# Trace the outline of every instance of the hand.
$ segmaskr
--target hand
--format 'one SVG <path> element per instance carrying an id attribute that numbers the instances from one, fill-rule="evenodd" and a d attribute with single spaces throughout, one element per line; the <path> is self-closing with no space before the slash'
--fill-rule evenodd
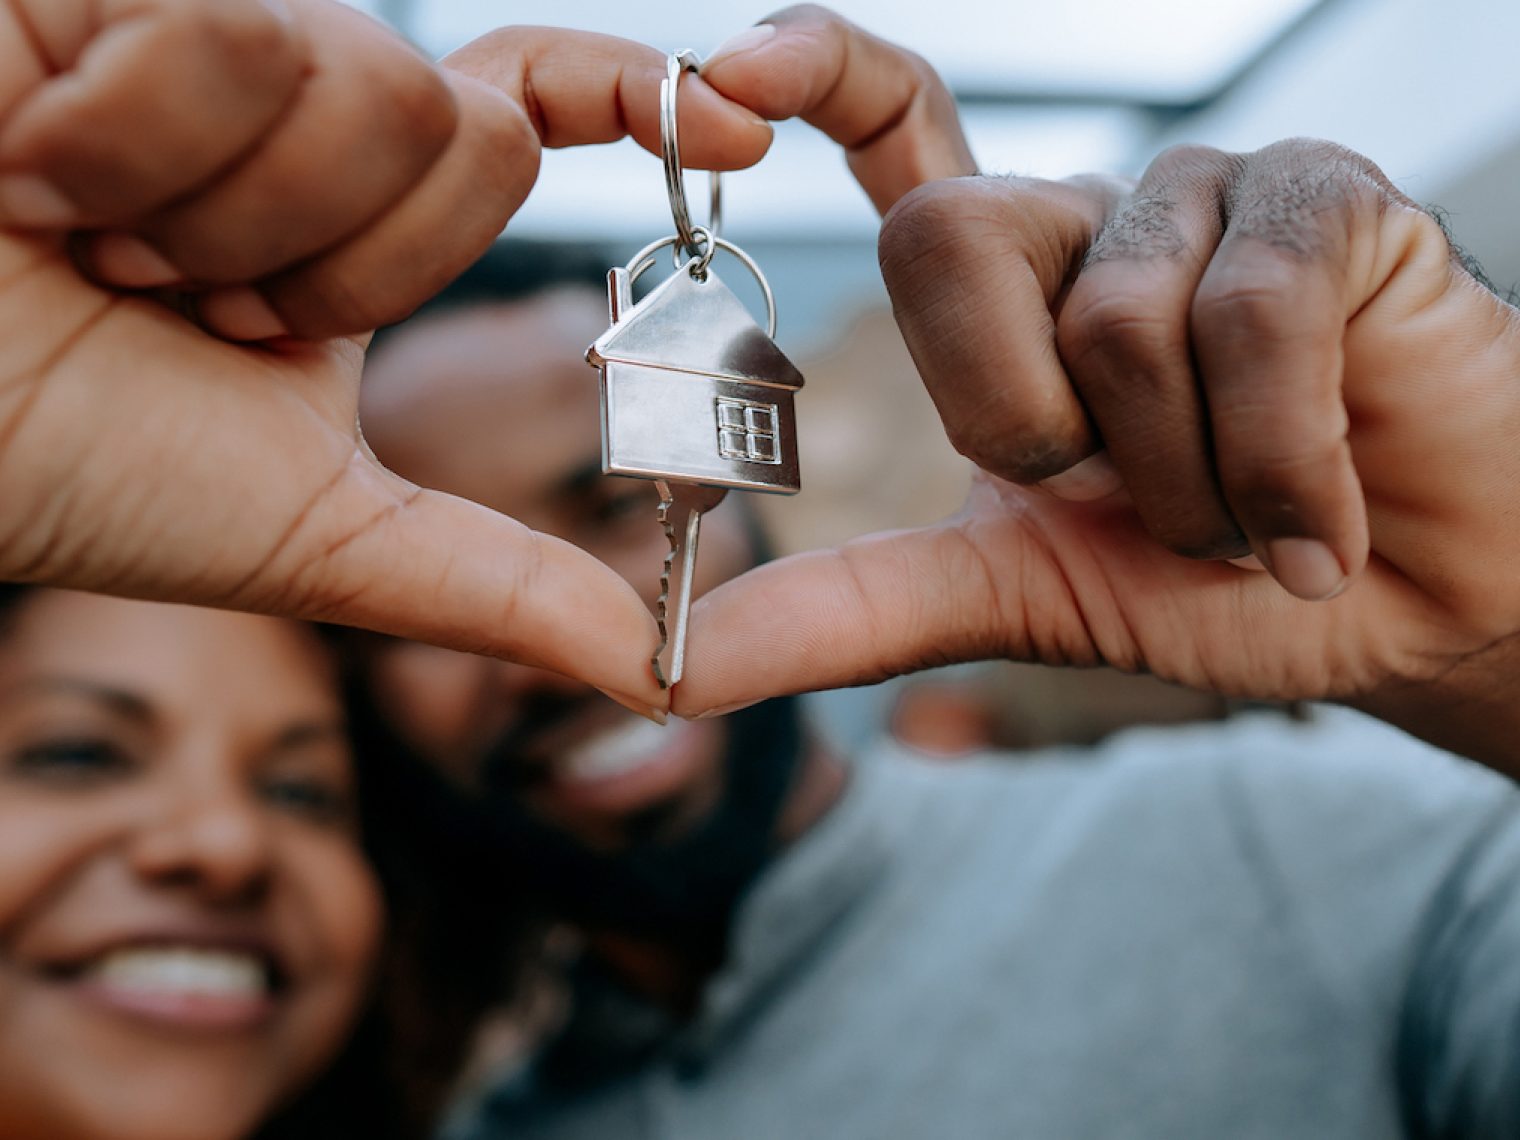
<path id="1" fill-rule="evenodd" d="M 787 691 L 868 681 L 931 664 L 996 655 L 1055 664 L 1111 665 L 1237 696 L 1349 700 L 1452 748 L 1516 769 L 1520 764 L 1516 661 L 1520 615 L 1520 531 L 1509 524 L 1520 512 L 1520 315 L 1475 281 L 1453 255 L 1443 231 L 1362 157 L 1326 144 L 1295 140 L 1244 157 L 1195 148 L 1166 152 L 1126 196 L 1107 183 L 964 179 L 928 185 L 901 203 L 882 231 L 881 259 L 900 325 L 955 444 L 981 468 L 963 513 L 939 525 L 773 563 L 712 593 L 694 611 L 691 665 L 674 707 L 684 715 Z M 1252 551 L 1278 579 L 1216 559 Z"/>
<path id="2" fill-rule="evenodd" d="M 811 4 L 781 10 L 722 44 L 703 65 L 702 76 L 717 92 L 773 121 L 800 117 L 843 147 L 850 169 L 879 212 L 885 214 L 904 194 L 926 182 L 976 173 L 976 164 L 959 125 L 956 102 L 936 72 L 919 56 L 874 36 L 827 9 Z"/>
<path id="3" fill-rule="evenodd" d="M 434 68 L 380 27 L 335 2 L 295 1 L 287 18 L 255 0 L 16 1 L 0 7 L 0 498 L 0 578 L 337 621 L 516 659 L 571 673 L 647 710 L 665 703 L 640 648 L 655 643 L 654 623 L 633 590 L 591 557 L 479 507 L 419 489 L 383 470 L 365 447 L 355 419 L 362 342 L 340 338 L 401 316 L 481 252 L 529 192 L 542 146 L 613 140 L 627 131 L 657 149 L 660 53 L 606 37 L 532 29 L 500 31 Z M 691 161 L 722 168 L 754 162 L 769 144 L 769 126 L 696 82 L 681 104 Z M 118 285 L 166 285 L 194 293 L 202 328 L 172 307 L 89 280 L 66 252 L 81 242 L 92 275 Z M 223 339 L 288 333 L 305 336 L 246 347 Z"/>

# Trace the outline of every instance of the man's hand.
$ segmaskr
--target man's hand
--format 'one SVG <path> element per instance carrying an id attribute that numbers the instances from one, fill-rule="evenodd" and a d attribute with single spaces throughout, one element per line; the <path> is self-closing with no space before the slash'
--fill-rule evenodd
<path id="1" fill-rule="evenodd" d="M 1195 148 L 1166 152 L 1128 195 L 1098 180 L 1055 183 L 977 178 L 929 184 L 902 202 L 883 227 L 881 261 L 901 327 L 954 443 L 981 468 L 964 511 L 941 525 L 776 562 L 714 592 L 696 608 L 690 669 L 674 706 L 684 715 L 796 689 L 858 683 L 935 663 L 996 655 L 1055 664 L 1108 664 L 1234 695 L 1348 700 L 1458 750 L 1520 771 L 1520 575 L 1520 315 L 1481 286 L 1454 258 L 1443 231 L 1363 158 L 1327 144 L 1295 140 L 1244 157 Z M 1254 553 L 1271 575 L 1218 559 Z"/>
<path id="2" fill-rule="evenodd" d="M 590 556 L 486 510 L 406 484 L 373 461 L 355 422 L 361 342 L 341 338 L 402 316 L 481 253 L 529 192 L 542 146 L 613 140 L 627 133 L 657 150 L 660 53 L 608 37 L 533 29 L 499 31 L 435 68 L 378 25 L 330 0 L 291 0 L 289 14 L 255 0 L 7 0 L 0 16 L 0 578 L 333 620 L 544 665 L 596 684 L 647 710 L 665 702 L 646 664 L 654 623 L 632 589 Z M 728 169 L 758 160 L 771 140 L 767 124 L 696 81 L 681 102 L 688 157 L 695 164 Z M 121 286 L 168 290 L 131 296 Z"/>
<path id="3" fill-rule="evenodd" d="M 955 100 L 933 68 L 922 57 L 874 36 L 827 9 L 814 5 L 800 5 L 777 12 L 719 47 L 702 67 L 702 76 L 716 91 L 772 120 L 800 118 L 843 147 L 851 172 L 883 215 L 905 194 L 928 181 L 974 174 L 977 168 L 960 126 Z"/>

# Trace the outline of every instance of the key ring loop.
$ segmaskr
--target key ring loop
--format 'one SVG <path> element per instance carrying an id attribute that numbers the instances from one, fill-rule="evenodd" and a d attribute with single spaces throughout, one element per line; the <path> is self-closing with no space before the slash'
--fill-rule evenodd
<path id="1" fill-rule="evenodd" d="M 701 226 L 696 231 L 710 239 L 706 244 L 705 255 L 699 254 L 677 269 L 691 272 L 699 280 L 705 279 L 705 266 L 719 249 L 726 251 L 742 263 L 754 277 L 761 290 L 767 310 L 766 335 L 774 341 L 777 330 L 777 311 L 773 293 L 767 280 L 757 264 L 746 252 L 727 240 L 709 233 Z M 681 247 L 680 235 L 671 235 L 651 243 L 636 253 L 627 266 L 630 288 L 654 263 L 659 252 L 668 246 Z M 697 277 L 699 262 L 703 268 L 702 277 Z"/>
<path id="2" fill-rule="evenodd" d="M 721 177 L 717 171 L 709 172 L 710 209 L 708 225 L 694 228 L 688 207 L 681 164 L 677 124 L 677 99 L 681 74 L 686 71 L 698 73 L 701 63 L 700 57 L 691 49 L 671 53 L 667 61 L 667 75 L 661 84 L 661 148 L 669 201 L 679 244 L 673 255 L 678 262 L 682 249 L 695 258 L 703 255 L 695 232 L 701 227 L 716 238 L 721 225 Z M 710 246 L 707 258 L 711 258 Z"/>

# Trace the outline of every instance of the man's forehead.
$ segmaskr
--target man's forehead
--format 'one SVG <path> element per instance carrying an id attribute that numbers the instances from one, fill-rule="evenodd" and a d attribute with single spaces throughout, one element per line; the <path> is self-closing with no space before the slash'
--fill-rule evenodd
<path id="1" fill-rule="evenodd" d="M 517 303 L 475 308 L 427 319 L 396 334 L 377 356 L 366 376 L 362 418 L 365 431 L 380 458 L 408 478 L 482 501 L 487 490 L 500 494 L 503 481 L 536 496 L 559 491 L 599 467 L 596 373 L 584 362 L 583 351 L 605 323 L 594 293 L 585 290 Z"/>
<path id="2" fill-rule="evenodd" d="M 586 290 L 562 291 L 522 301 L 470 308 L 424 317 L 394 333 L 371 361 L 366 375 L 365 396 L 367 410 L 380 415 L 402 407 L 413 410 L 452 404 L 462 397 L 508 401 L 566 399 L 595 390 L 594 373 L 584 361 L 585 348 L 604 328 L 606 319 L 597 295 Z"/>

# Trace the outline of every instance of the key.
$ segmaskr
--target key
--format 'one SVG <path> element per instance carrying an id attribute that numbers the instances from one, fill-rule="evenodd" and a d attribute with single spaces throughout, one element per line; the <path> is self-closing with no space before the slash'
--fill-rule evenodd
<path id="1" fill-rule="evenodd" d="M 660 479 L 653 481 L 661 499 L 657 517 L 670 544 L 661 575 L 661 590 L 657 603 L 657 619 L 661 640 L 652 661 L 656 676 L 663 688 L 673 687 L 682 677 L 687 625 L 691 601 L 702 515 L 722 501 L 728 488 Z"/>
<path id="2" fill-rule="evenodd" d="M 587 361 L 599 370 L 601 396 L 602 469 L 605 473 L 651 480 L 661 497 L 658 519 L 670 546 L 662 565 L 657 612 L 660 641 L 651 661 L 658 682 L 668 690 L 683 676 L 685 642 L 702 514 L 722 501 L 729 489 L 793 495 L 800 489 L 793 396 L 803 385 L 802 375 L 774 343 L 775 311 L 763 278 L 741 250 L 709 235 L 711 246 L 737 255 L 756 275 L 767 298 L 767 327 L 762 329 L 700 256 L 689 260 L 638 304 L 633 303 L 633 281 L 653 264 L 653 254 L 676 239 L 663 239 L 635 255 L 629 266 L 609 272 L 610 327 L 587 351 Z"/>
<path id="3" fill-rule="evenodd" d="M 690 225 L 676 135 L 676 99 L 682 74 L 700 69 L 694 52 L 672 54 L 661 91 L 662 153 L 676 234 L 654 241 L 607 275 L 611 326 L 587 349 L 586 359 L 600 373 L 602 472 L 653 480 L 661 498 L 658 518 L 670 548 L 663 561 L 657 610 L 660 641 L 651 663 L 661 687 L 669 689 L 681 679 L 701 520 L 731 489 L 793 495 L 800 489 L 794 396 L 805 384 L 801 373 L 775 343 L 777 309 L 769 283 L 749 254 L 718 235 L 720 198 L 718 175 L 713 173 L 709 226 Z M 766 321 L 763 328 L 710 266 L 721 250 L 753 274 L 765 303 Z M 666 248 L 673 248 L 675 273 L 635 304 L 634 285 Z"/>

